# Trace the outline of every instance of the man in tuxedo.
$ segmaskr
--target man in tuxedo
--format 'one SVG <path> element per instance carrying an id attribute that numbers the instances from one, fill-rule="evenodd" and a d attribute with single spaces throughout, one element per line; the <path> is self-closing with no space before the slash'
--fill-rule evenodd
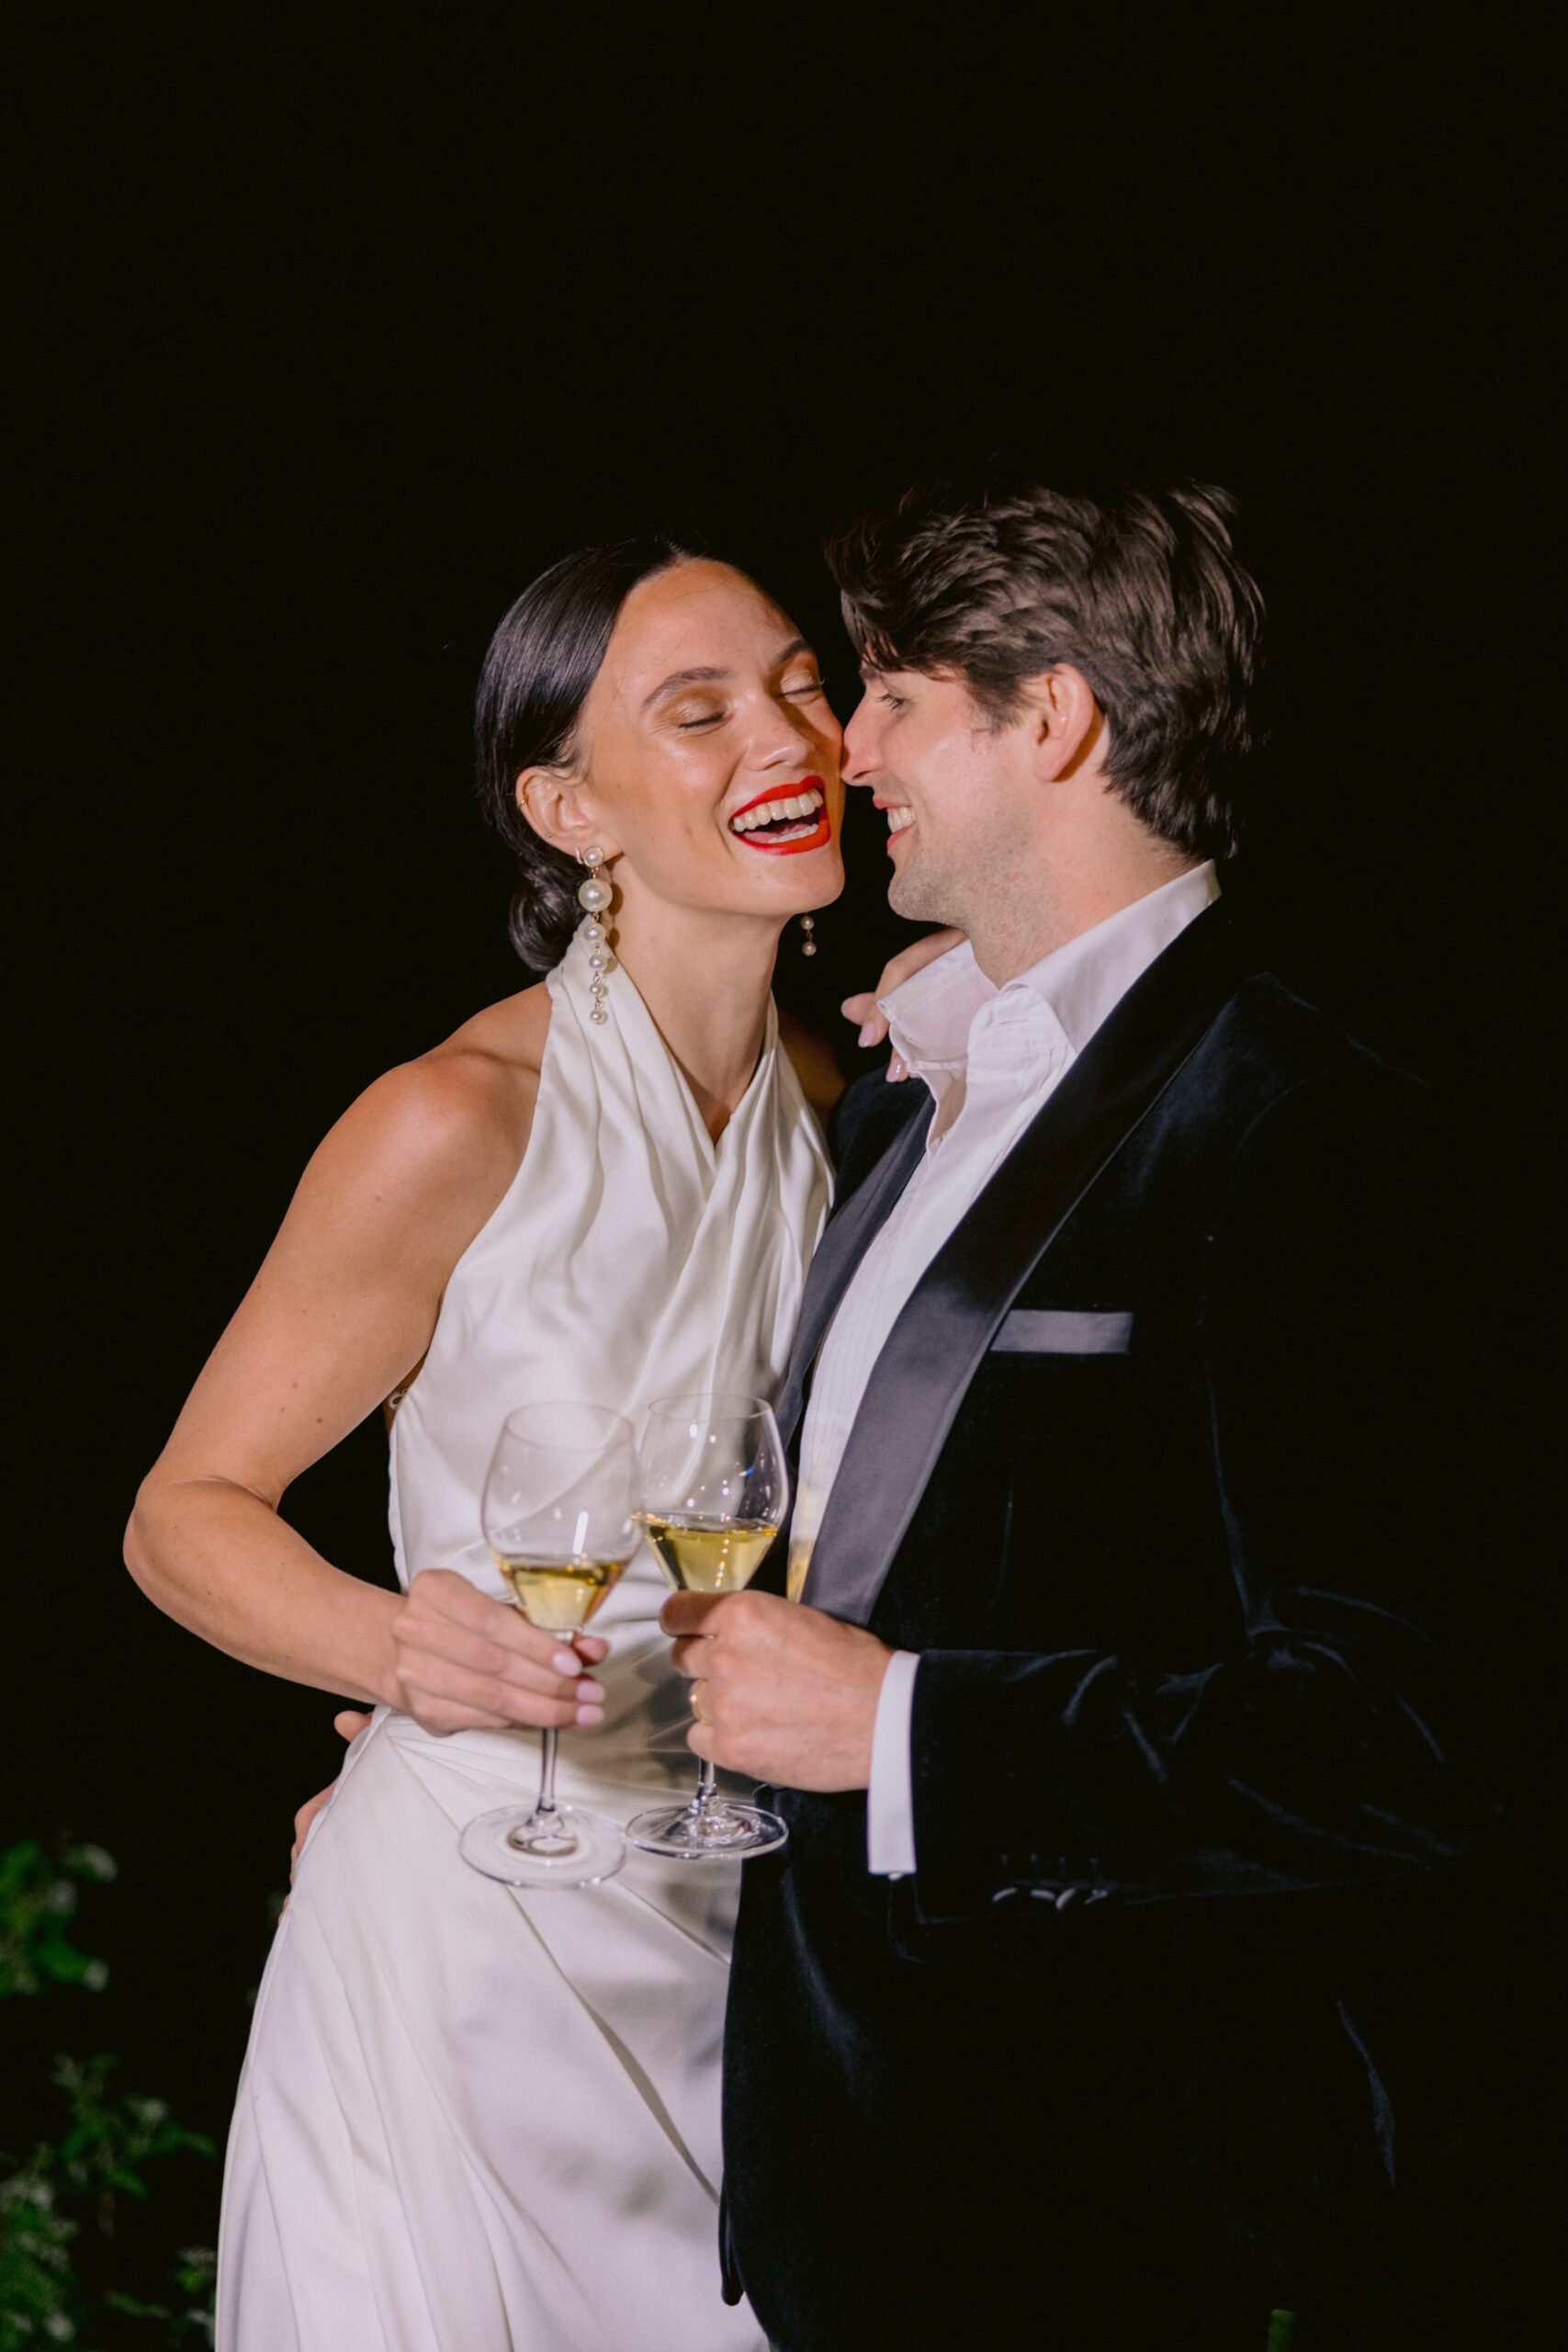
<path id="1" fill-rule="evenodd" d="M 790 1841 L 747 1869 L 728 2027 L 724 2261 L 781 2352 L 978 2343 L 1310 2351 L 1412 2341 L 1431 2250 L 1413 2221 L 1447 2130 L 1423 1975 L 1473 1815 L 1456 1667 L 1455 1548 L 1440 1521 L 1456 1459 L 1440 1436 L 1443 1213 L 1424 1091 L 1283 985 L 1220 894 L 1215 871 L 1237 835 L 1262 605 L 1232 545 L 1230 502 L 1196 486 L 1100 503 L 1029 485 L 1008 496 L 918 495 L 829 551 L 866 686 L 846 734 L 845 775 L 887 812 L 894 907 L 967 934 L 887 1000 L 907 1085 L 863 1080 L 845 1100 L 838 1204 L 812 1273 L 780 1420 L 797 1467 L 794 1521 L 751 1592 L 666 1605 L 694 1699 L 695 1751 L 769 1784 Z"/>

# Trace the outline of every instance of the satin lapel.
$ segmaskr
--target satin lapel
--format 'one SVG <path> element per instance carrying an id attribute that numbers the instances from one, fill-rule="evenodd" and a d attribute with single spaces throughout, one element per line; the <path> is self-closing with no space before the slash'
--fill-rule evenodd
<path id="1" fill-rule="evenodd" d="M 1013 1298 L 1083 1194 L 1172 1080 L 1235 989 L 1244 967 L 1227 910 L 1217 905 L 1192 922 L 1122 1000 L 1086 1048 L 927 1270 L 896 1321 L 871 1376 L 840 1466 L 815 1547 L 805 1599 L 841 1619 L 866 1623 L 969 1384 Z"/>
<path id="2" fill-rule="evenodd" d="M 811 1369 L 834 1312 L 866 1247 L 903 1191 L 920 1160 L 934 1104 L 923 1084 L 924 1105 L 902 1129 L 841 1208 L 830 1219 L 810 1266 L 786 1382 L 775 1412 L 785 1446 L 793 1443 Z"/>

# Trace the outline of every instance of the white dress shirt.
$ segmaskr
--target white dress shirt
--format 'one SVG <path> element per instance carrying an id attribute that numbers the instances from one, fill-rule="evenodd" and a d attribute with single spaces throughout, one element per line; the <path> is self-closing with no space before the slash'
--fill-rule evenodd
<path id="1" fill-rule="evenodd" d="M 1214 867 L 1205 864 L 1189 870 L 1076 938 L 998 990 L 980 972 L 967 943 L 929 966 L 883 1000 L 894 1048 L 930 1090 L 935 1105 L 923 1160 L 869 1247 L 837 1308 L 818 1361 L 802 1434 L 798 1491 L 791 1534 L 790 1589 L 800 1593 L 818 1531 L 873 1368 L 899 1314 L 922 1274 L 1114 1005 L 1180 932 L 1219 895 Z M 868 1861 L 871 1871 L 897 1876 L 916 1868 L 909 1745 L 917 1654 L 898 1652 L 887 1668 L 877 1706 L 868 1796 Z"/>

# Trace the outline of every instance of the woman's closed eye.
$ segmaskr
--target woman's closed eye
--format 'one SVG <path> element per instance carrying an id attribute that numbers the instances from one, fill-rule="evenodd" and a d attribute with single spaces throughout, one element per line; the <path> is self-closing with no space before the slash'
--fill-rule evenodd
<path id="1" fill-rule="evenodd" d="M 693 731 L 713 728 L 731 715 L 728 706 L 705 708 L 690 707 L 688 715 L 675 718 L 676 731 Z M 818 675 L 782 684 L 778 690 L 782 698 L 807 701 L 823 697 L 826 692 L 825 682 Z"/>

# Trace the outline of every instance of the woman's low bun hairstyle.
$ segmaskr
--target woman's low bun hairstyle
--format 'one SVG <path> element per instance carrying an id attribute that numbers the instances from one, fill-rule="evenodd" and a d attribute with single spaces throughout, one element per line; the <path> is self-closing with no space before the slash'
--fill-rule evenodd
<path id="1" fill-rule="evenodd" d="M 617 617 L 630 591 L 642 582 L 693 558 L 690 551 L 665 538 L 649 537 L 589 547 L 559 560 L 525 589 L 500 623 L 487 652 L 478 692 L 475 726 L 479 793 L 487 815 L 519 861 L 520 879 L 512 902 L 509 931 L 516 954 L 529 968 L 542 973 L 560 963 L 581 916 L 576 892 L 584 876 L 575 858 L 543 840 L 517 803 L 517 779 L 531 767 L 561 767 L 572 760 L 581 710 L 604 662 Z"/>

